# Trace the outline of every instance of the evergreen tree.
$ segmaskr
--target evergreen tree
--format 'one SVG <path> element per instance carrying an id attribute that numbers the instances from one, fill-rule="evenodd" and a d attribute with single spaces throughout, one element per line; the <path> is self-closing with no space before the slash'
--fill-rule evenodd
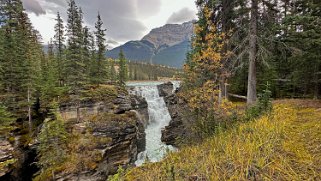
<path id="1" fill-rule="evenodd" d="M 126 82 L 128 78 L 128 73 L 127 62 L 122 49 L 121 48 L 119 55 L 119 68 L 118 81 L 120 85 L 125 85 Z"/>
<path id="2" fill-rule="evenodd" d="M 68 4 L 68 8 L 67 12 L 68 16 L 67 25 L 68 47 L 67 47 L 66 72 L 68 72 L 68 75 L 66 75 L 67 83 L 71 88 L 71 92 L 76 92 L 80 90 L 83 86 L 85 82 L 85 65 L 83 61 L 82 51 L 83 45 L 83 36 L 82 31 L 83 33 L 82 22 L 82 12 L 77 6 L 74 0 L 70 0 Z"/>
<path id="3" fill-rule="evenodd" d="M 47 120 L 44 124 L 41 131 L 38 136 L 39 144 L 37 148 L 38 153 L 39 155 L 39 159 L 38 164 L 43 170 L 47 170 L 49 168 L 53 168 L 60 165 L 65 159 L 66 158 L 67 142 L 68 134 L 65 128 L 64 122 L 59 114 L 60 113 L 54 113 L 55 120 Z M 37 179 L 40 180 L 44 180 L 41 178 L 42 174 L 47 175 L 51 175 L 51 179 L 55 177 L 54 173 L 42 173 L 40 170 L 40 174 L 36 177 L 41 177 Z M 47 178 L 46 175 L 45 178 Z"/>
<path id="4" fill-rule="evenodd" d="M 104 64 L 105 60 L 106 47 L 105 42 L 106 44 L 105 33 L 106 29 L 103 29 L 103 22 L 102 22 L 100 14 L 98 13 L 97 17 L 97 21 L 95 25 L 96 30 L 95 32 L 96 38 L 96 42 L 97 48 L 98 48 L 96 57 L 97 59 L 95 63 L 97 64 L 95 67 L 96 84 L 99 84 L 104 83 L 107 78 L 107 68 L 105 62 Z"/>
<path id="5" fill-rule="evenodd" d="M 7 18 L 2 18 L 4 21 L 0 29 L 5 29 L 3 36 L 4 43 L 2 47 L 3 51 L 3 60 L 0 62 L 2 70 L 2 93 L 4 97 L 3 103 L 7 106 L 9 110 L 22 117 L 26 115 L 29 119 L 29 128 L 32 129 L 32 111 L 31 107 L 36 99 L 37 85 L 37 79 L 39 76 L 40 70 L 40 58 L 42 53 L 42 49 L 39 40 L 40 38 L 38 32 L 34 30 L 27 15 L 24 11 L 20 0 L 11 0 L 9 1 L 5 1 L 1 8 L 1 13 Z"/>
<path id="6" fill-rule="evenodd" d="M 51 40 L 48 44 L 48 49 L 47 56 L 43 56 L 41 66 L 41 87 L 40 85 L 41 93 L 41 107 L 45 109 L 46 111 L 51 108 L 52 108 L 52 102 L 57 100 L 58 96 L 61 95 L 64 90 L 60 85 L 59 76 L 59 66 L 54 53 L 54 46 L 52 41 Z"/>
<path id="7" fill-rule="evenodd" d="M 249 44 L 250 42 L 249 57 L 249 61 L 248 80 L 247 99 L 247 104 L 249 105 L 253 105 L 256 101 L 257 96 L 256 89 L 257 80 L 256 77 L 256 72 L 257 52 L 257 39 L 258 33 L 257 29 L 258 19 L 258 0 L 251 0 L 251 12 L 250 31 L 250 37 Z"/>
<path id="8" fill-rule="evenodd" d="M 84 71 L 85 70 L 84 74 L 87 81 L 86 82 L 92 81 L 91 73 L 92 67 L 95 61 L 92 56 L 92 42 L 91 42 L 93 37 L 91 33 L 90 32 L 88 27 L 84 27 L 83 32 L 83 38 L 84 36 L 83 44 L 83 58 L 85 67 Z"/>
<path id="9" fill-rule="evenodd" d="M 61 17 L 59 12 L 57 13 L 56 24 L 54 28 L 55 32 L 54 39 L 54 41 L 57 51 L 58 76 L 60 86 L 62 86 L 64 83 L 64 78 L 66 75 L 67 74 L 65 70 L 63 69 L 65 64 L 64 54 L 65 48 L 64 42 L 65 42 L 64 32 L 64 28 L 63 21 Z"/>
<path id="10" fill-rule="evenodd" d="M 116 82 L 117 80 L 117 74 L 115 68 L 115 60 L 114 59 L 110 59 L 109 62 L 110 65 L 109 66 L 110 69 L 109 74 L 110 74 L 109 77 L 112 82 Z"/>

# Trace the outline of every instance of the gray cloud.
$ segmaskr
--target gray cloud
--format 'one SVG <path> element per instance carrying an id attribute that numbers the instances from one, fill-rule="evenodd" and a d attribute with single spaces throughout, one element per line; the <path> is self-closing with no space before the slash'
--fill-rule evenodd
<path id="1" fill-rule="evenodd" d="M 93 28 L 97 18 L 97 13 L 99 11 L 105 27 L 107 30 L 106 34 L 108 38 L 115 40 L 119 42 L 123 42 L 129 40 L 135 40 L 140 38 L 143 36 L 143 32 L 148 28 L 138 19 L 145 17 L 151 16 L 157 14 L 160 10 L 161 0 L 76 0 L 77 5 L 83 9 L 84 15 L 84 21 L 89 27 Z M 42 0 L 44 1 L 43 5 L 48 12 L 53 13 L 60 12 L 65 22 L 67 17 L 66 13 L 67 5 L 67 0 Z"/>
<path id="2" fill-rule="evenodd" d="M 116 46 L 114 45 L 119 45 L 119 42 L 116 41 L 111 39 L 108 39 L 107 42 L 107 44 L 113 45 Z"/>
<path id="3" fill-rule="evenodd" d="M 36 14 L 37 16 L 42 14 L 46 14 L 46 10 L 45 12 L 44 10 L 37 0 L 22 0 L 24 7 L 25 8 L 27 12 L 31 12 Z"/>
<path id="4" fill-rule="evenodd" d="M 177 23 L 181 23 L 186 22 L 192 20 L 196 18 L 196 13 L 192 10 L 188 8 L 184 7 L 186 8 L 184 8 L 179 11 L 172 14 L 167 21 L 167 23 L 172 24 Z"/>
<path id="5" fill-rule="evenodd" d="M 140 16 L 144 17 L 151 16 L 155 15 L 155 13 L 159 12 L 162 4 L 161 1 L 162 0 L 136 0 L 137 10 L 137 14 Z"/>

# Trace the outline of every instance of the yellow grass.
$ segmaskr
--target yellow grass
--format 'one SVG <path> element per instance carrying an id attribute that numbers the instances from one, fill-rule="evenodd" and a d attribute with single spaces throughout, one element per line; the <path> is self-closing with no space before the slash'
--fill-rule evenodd
<path id="1" fill-rule="evenodd" d="M 200 145 L 182 148 L 179 152 L 170 154 L 162 162 L 146 164 L 142 167 L 132 169 L 128 171 L 124 177 L 124 180 L 140 180 L 144 181 L 165 180 L 268 180 L 321 180 L 321 106 L 320 102 L 306 101 L 281 101 L 274 104 L 274 110 L 270 116 L 264 116 L 257 120 L 246 123 L 242 123 L 234 128 L 217 134 Z"/>

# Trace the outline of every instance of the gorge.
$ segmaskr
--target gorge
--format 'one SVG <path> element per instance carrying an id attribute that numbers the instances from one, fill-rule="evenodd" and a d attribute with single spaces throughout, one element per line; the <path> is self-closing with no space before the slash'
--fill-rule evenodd
<path id="1" fill-rule="evenodd" d="M 146 161 L 155 162 L 161 161 L 168 151 L 175 151 L 175 148 L 166 142 L 162 142 L 164 135 L 164 129 L 169 125 L 172 120 L 171 115 L 173 111 L 169 111 L 165 98 L 173 94 L 175 89 L 179 86 L 178 82 L 169 83 L 159 82 L 136 82 L 127 84 L 127 91 L 121 88 L 106 86 L 102 86 L 98 88 L 93 88 L 86 93 L 86 98 L 77 103 L 77 98 L 72 96 L 63 98 L 59 104 L 59 111 L 66 127 L 68 140 L 67 149 L 68 155 L 64 155 L 64 159 L 59 164 L 62 169 L 66 164 L 75 168 L 72 170 L 58 170 L 47 173 L 46 169 L 37 164 L 39 160 L 40 153 L 36 151 L 41 144 L 37 135 L 26 145 L 20 137 L 27 137 L 24 135 L 20 136 L 18 132 L 14 139 L 22 144 L 19 145 L 12 145 L 8 142 L 1 142 L 0 147 L 1 157 L 5 163 L 11 160 L 16 161 L 3 169 L 1 169 L 2 173 L 0 180 L 31 180 L 35 179 L 42 180 L 49 178 L 55 180 L 106 180 L 107 177 L 116 173 L 119 167 L 127 168 L 129 167 L 140 166 Z M 43 123 L 38 126 L 38 135 L 46 131 L 47 124 L 51 124 L 56 121 L 49 117 L 45 119 Z M 71 148 L 78 147 L 82 150 Z M 53 167 L 49 169 L 56 170 Z"/>
<path id="2" fill-rule="evenodd" d="M 137 161 L 134 163 L 138 166 L 142 165 L 146 160 L 153 162 L 160 161 L 164 156 L 168 150 L 175 150 L 175 148 L 171 146 L 164 144 L 161 140 L 162 134 L 162 130 L 168 125 L 171 120 L 170 114 L 163 97 L 165 95 L 160 94 L 166 90 L 160 88 L 160 92 L 158 87 L 162 82 L 140 82 L 138 83 L 129 83 L 128 86 L 131 87 L 129 93 L 140 96 L 145 98 L 147 102 L 148 106 L 149 120 L 148 124 L 145 129 L 146 137 L 146 150 L 140 153 L 139 153 Z M 171 84 L 172 88 L 173 90 L 173 84 Z"/>

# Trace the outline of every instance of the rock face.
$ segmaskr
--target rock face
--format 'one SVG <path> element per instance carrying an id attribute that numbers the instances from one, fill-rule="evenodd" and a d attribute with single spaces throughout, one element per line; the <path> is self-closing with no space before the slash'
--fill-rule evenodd
<path id="1" fill-rule="evenodd" d="M 107 113 L 121 114 L 131 110 L 132 106 L 131 97 L 125 94 L 118 94 L 113 100 L 107 101 L 97 101 L 89 99 L 81 101 L 79 105 L 79 106 L 70 102 L 61 104 L 60 108 L 62 116 L 64 120 L 77 119 L 77 115 L 81 119 L 82 119 L 87 116 L 91 115 L 95 115 L 100 113 L 104 113 L 109 112 Z"/>
<path id="2" fill-rule="evenodd" d="M 148 105 L 145 99 L 145 98 L 138 96 L 134 95 L 130 95 L 131 97 L 131 102 L 132 110 L 137 111 L 138 115 L 138 116 L 143 123 L 145 127 L 148 125 L 149 118 L 148 109 Z"/>
<path id="3" fill-rule="evenodd" d="M 14 149 L 13 145 L 8 142 L 5 138 L 0 138 L 0 178 L 5 175 L 11 172 L 12 168 L 12 165 L 16 162 L 14 156 Z"/>
<path id="4" fill-rule="evenodd" d="M 166 99 L 166 97 L 171 95 L 173 94 L 173 90 L 174 88 L 173 83 L 169 82 L 162 84 L 157 86 L 159 92 L 159 96 L 161 97 L 165 97 Z"/>
<path id="5" fill-rule="evenodd" d="M 186 53 L 190 50 L 190 40 L 193 33 L 193 21 L 192 21 L 181 24 L 167 24 L 162 27 L 156 28 L 154 29 L 141 40 L 139 41 L 130 41 L 121 46 L 115 48 L 107 52 L 107 57 L 112 58 L 118 58 L 118 55 L 121 48 L 124 52 L 125 56 L 132 61 L 140 61 L 158 64 L 181 68 L 184 63 L 186 57 Z"/>
<path id="6" fill-rule="evenodd" d="M 0 180 L 13 181 L 31 181 L 32 175 L 38 170 L 37 165 L 33 164 L 36 158 L 36 151 L 35 147 L 31 146 L 21 145 L 19 141 L 21 136 L 16 135 L 14 138 L 12 134 L 10 139 L 15 139 L 15 143 L 8 142 L 7 139 L 0 138 Z"/>
<path id="7" fill-rule="evenodd" d="M 66 121 L 68 122 L 70 130 L 73 132 L 84 136 L 88 133 L 88 129 L 95 140 L 108 140 L 105 142 L 99 142 L 93 150 L 99 151 L 103 158 L 97 163 L 97 167 L 91 170 L 87 170 L 79 174 L 61 174 L 57 176 L 57 180 L 105 180 L 110 175 L 117 173 L 119 166 L 126 167 L 133 165 L 137 158 L 138 153 L 145 150 L 145 130 L 144 125 L 146 124 L 148 117 L 147 103 L 145 99 L 137 96 L 132 96 L 124 94 L 120 94 L 111 101 L 103 102 L 86 101 L 81 103 L 80 108 L 77 109 L 75 105 L 62 105 L 61 113 Z M 81 121 L 77 121 L 77 115 L 80 117 Z"/>
<path id="8" fill-rule="evenodd" d="M 177 96 L 177 92 L 173 94 L 173 84 L 171 83 L 164 83 L 166 84 L 159 85 L 158 88 L 161 96 L 163 96 L 166 104 L 167 106 L 172 119 L 169 124 L 170 125 L 166 126 L 164 130 L 162 130 L 162 135 L 161 140 L 168 145 L 173 145 L 177 147 L 179 146 L 180 142 L 180 140 L 184 138 L 185 139 L 187 134 L 187 130 L 186 128 L 193 119 L 193 117 L 188 117 L 187 115 L 186 117 L 188 108 L 186 103 L 184 100 Z"/>
<path id="9" fill-rule="evenodd" d="M 119 166 L 127 167 L 129 165 L 134 164 L 137 158 L 138 153 L 145 150 L 145 136 L 144 127 L 140 120 L 137 120 L 136 113 L 132 112 L 126 116 L 132 116 L 132 120 L 124 122 L 126 123 L 114 122 L 102 125 L 93 129 L 93 135 L 107 137 L 112 139 L 108 145 L 101 145 L 101 147 L 104 151 L 104 157 L 107 161 L 108 169 L 109 174 L 115 174 Z"/>
<path id="10" fill-rule="evenodd" d="M 187 23 L 179 24 L 166 24 L 165 26 L 158 28 L 153 29 L 151 32 L 142 39 L 148 41 L 152 43 L 156 49 L 160 48 L 162 46 L 172 46 L 180 43 L 186 40 L 190 39 L 193 33 L 193 23 L 191 22 L 185 22 Z"/>

